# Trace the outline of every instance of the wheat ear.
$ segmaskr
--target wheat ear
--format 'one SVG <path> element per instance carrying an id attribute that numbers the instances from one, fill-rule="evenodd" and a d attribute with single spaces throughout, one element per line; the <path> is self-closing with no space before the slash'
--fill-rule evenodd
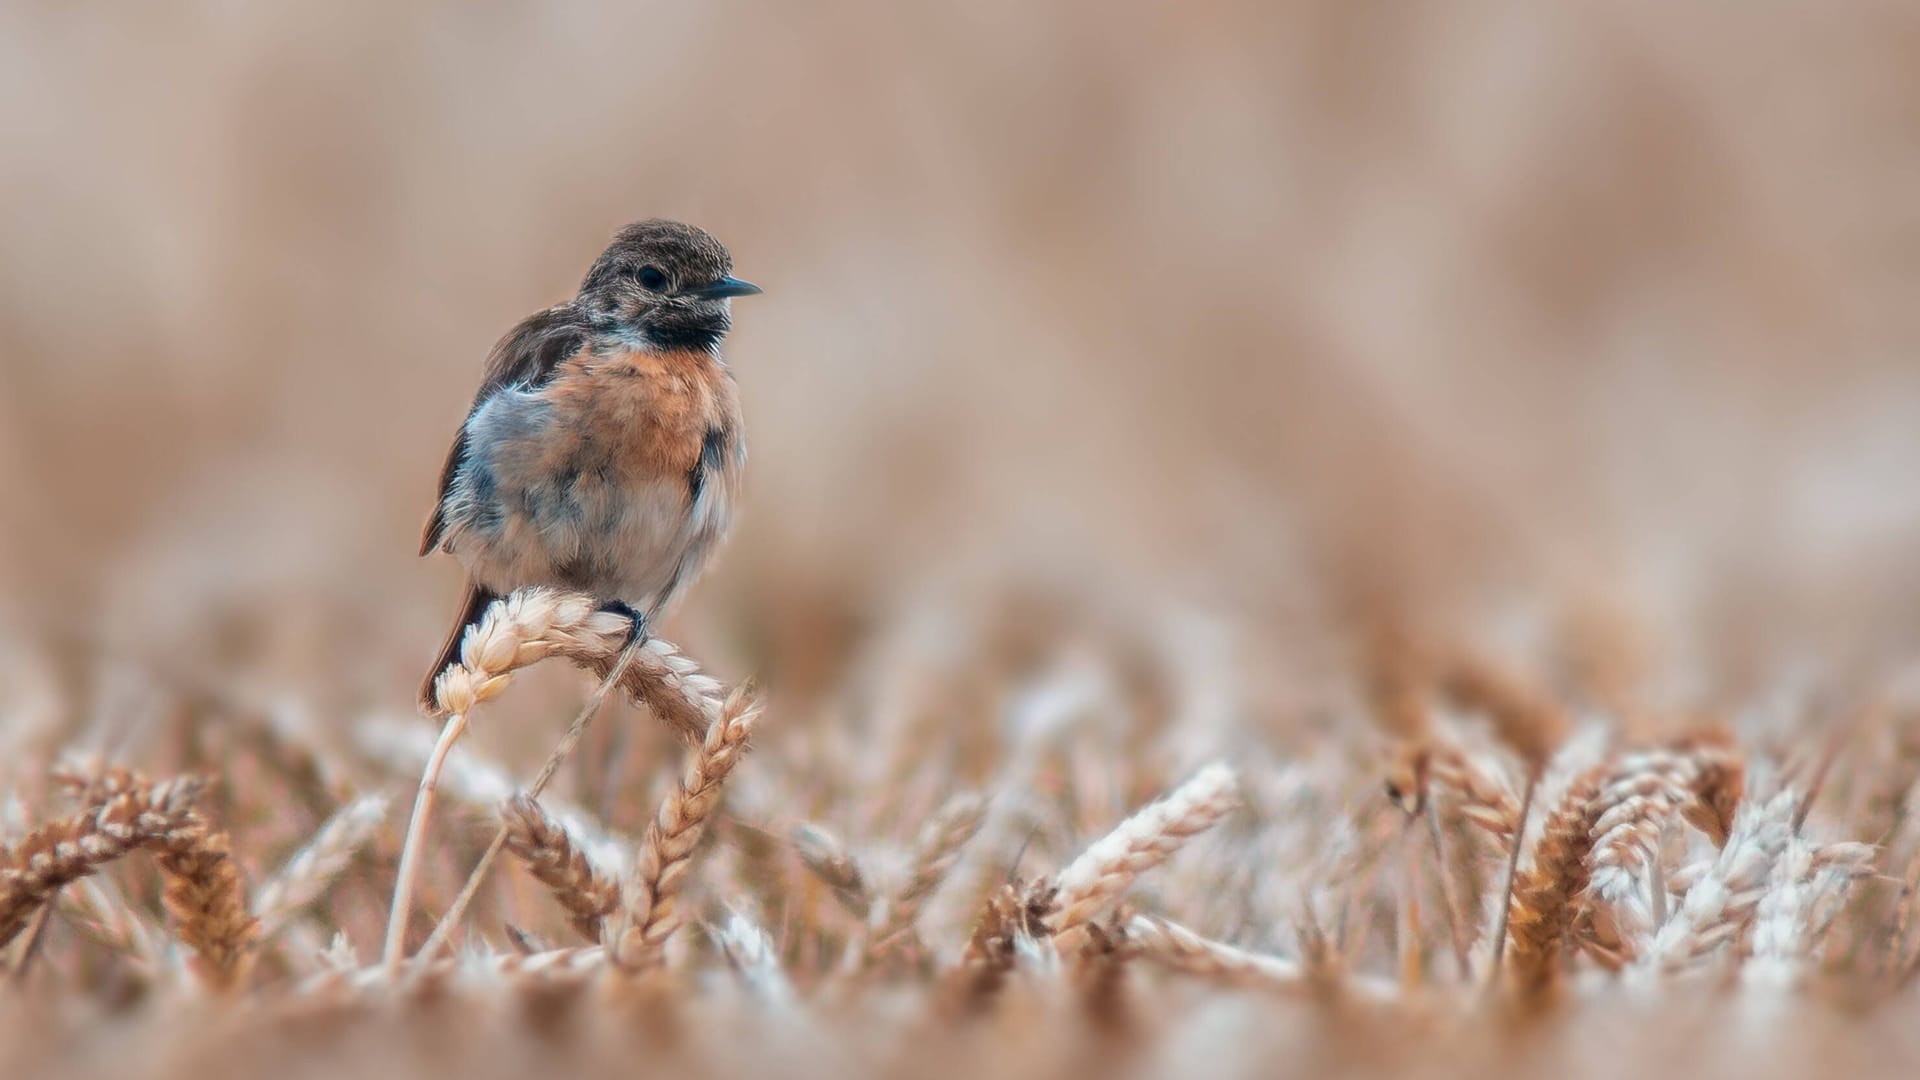
<path id="1" fill-rule="evenodd" d="M 384 795 L 374 794 L 358 797 L 333 814 L 294 856 L 258 890 L 254 902 L 254 915 L 260 920 L 262 936 L 271 936 L 295 914 L 319 897 L 377 832 L 389 809 L 389 801 Z"/>
<path id="2" fill-rule="evenodd" d="M 1637 956 L 1655 927 L 1665 918 L 1667 887 L 1660 872 L 1659 855 L 1665 830 L 1692 796 L 1689 786 L 1693 771 L 1685 760 L 1665 751 L 1628 754 L 1613 769 L 1596 796 L 1590 848 L 1588 855 L 1584 920 L 1592 920 L 1596 948 L 1624 962 Z"/>
<path id="3" fill-rule="evenodd" d="M 1575 896 L 1586 886 L 1586 858 L 1598 809 L 1596 802 L 1605 773 L 1598 766 L 1578 776 L 1543 821 L 1531 865 L 1514 877 L 1505 916 L 1509 946 L 1503 960 L 1519 991 L 1530 994 L 1550 989 L 1559 975 Z"/>
<path id="4" fill-rule="evenodd" d="M 162 902 L 174 920 L 176 936 L 196 953 L 191 968 L 206 988 L 222 992 L 232 990 L 244 981 L 254 955 L 252 946 L 261 928 L 249 909 L 240 872 L 232 856 L 229 836 L 191 811 L 184 819 L 148 841 L 166 878 Z"/>
<path id="5" fill-rule="evenodd" d="M 1876 848 L 1866 843 L 1845 842 L 1822 845 L 1798 836 L 1790 840 L 1773 868 L 1766 893 L 1757 904 L 1751 936 L 1751 954 L 1742 968 L 1742 979 L 1789 988 L 1800 980 L 1808 959 L 1820 945 L 1855 881 L 1872 873 Z"/>
<path id="6" fill-rule="evenodd" d="M 905 883 L 889 899 L 875 926 L 867 953 L 869 959 L 877 958 L 910 939 L 922 907 L 928 897 L 943 883 L 958 861 L 962 849 L 978 832 L 984 820 L 987 803 L 983 797 L 972 793 L 963 793 L 948 800 L 922 830 L 915 847 L 912 866 Z"/>
<path id="7" fill-rule="evenodd" d="M 781 964 L 777 948 L 766 930 L 744 912 L 734 909 L 723 924 L 709 928 L 709 936 L 723 957 L 746 987 L 770 1003 L 784 1003 L 793 999 L 793 989 Z"/>
<path id="8" fill-rule="evenodd" d="M 130 851 L 187 825 L 192 819 L 194 802 L 205 788 L 205 780 L 189 777 L 156 784 L 136 783 L 121 789 L 97 806 L 30 832 L 0 857 L 0 947 L 12 942 L 31 918 L 63 886 L 88 875 Z"/>
<path id="9" fill-rule="evenodd" d="M 1737 814 L 1727 842 L 1704 875 L 1690 885 L 1680 907 L 1653 936 L 1639 964 L 1643 972 L 1663 974 L 1675 973 L 1738 936 L 1750 923 L 1767 891 L 1776 864 L 1793 838 L 1793 820 L 1798 811 L 1800 796 L 1785 790 L 1764 804 L 1746 803 Z"/>
<path id="10" fill-rule="evenodd" d="M 1182 973 L 1239 985 L 1253 985 L 1293 989 L 1303 986 L 1308 980 L 1306 969 L 1296 962 L 1259 954 L 1207 938 L 1165 919 L 1142 915 L 1133 918 L 1127 925 L 1127 940 L 1140 956 Z"/>
<path id="11" fill-rule="evenodd" d="M 1007 882 L 991 893 L 973 925 L 959 962 L 943 980 L 941 993 L 949 1008 L 965 1011 L 978 1010 L 997 994 L 1022 957 L 1035 954 L 1054 909 L 1055 890 L 1045 883 Z"/>
<path id="12" fill-rule="evenodd" d="M 632 632 L 631 622 L 619 614 L 602 610 L 590 595 L 528 587 L 494 603 L 468 631 L 462 643 L 460 661 L 444 670 L 435 680 L 434 700 L 441 713 L 463 713 L 505 691 L 513 672 L 551 656 L 564 658 L 604 679 L 622 659 Z M 691 745 L 698 745 L 721 708 L 724 688 L 669 642 L 652 637 L 639 646 L 617 683 L 635 703 L 645 707 Z"/>
<path id="13" fill-rule="evenodd" d="M 1444 807 L 1443 820 L 1460 820 L 1475 827 L 1489 839 L 1497 850 L 1504 853 L 1513 842 L 1520 815 L 1519 799 L 1496 774 L 1460 747 L 1447 743 L 1440 743 L 1433 746 L 1427 767 L 1429 783 L 1436 801 Z"/>
<path id="14" fill-rule="evenodd" d="M 822 827 L 811 823 L 803 823 L 793 829 L 791 836 L 793 847 L 803 866 L 826 886 L 844 909 L 858 919 L 867 920 L 874 904 L 872 892 L 860 863 L 834 834 Z"/>
<path id="15" fill-rule="evenodd" d="M 1564 710 L 1514 672 L 1485 657 L 1467 652 L 1453 655 L 1444 666 L 1441 681 L 1442 692 L 1457 705 L 1484 713 L 1498 736 L 1527 762 L 1531 773 L 1538 774 L 1568 734 L 1570 723 Z"/>
<path id="16" fill-rule="evenodd" d="M 561 822 L 547 814 L 533 797 L 521 793 L 503 802 L 499 812 L 508 836 L 504 849 L 527 865 L 533 876 L 547 887 L 555 899 L 565 909 L 574 928 L 591 941 L 600 941 L 602 919 L 617 908 L 619 895 L 618 884 L 595 869 L 582 848 Z"/>
<path id="17" fill-rule="evenodd" d="M 1089 941 L 1088 925 L 1110 907 L 1141 873 L 1163 862 L 1193 836 L 1213 826 L 1237 804 L 1237 787 L 1233 771 L 1222 763 L 1209 764 L 1167 796 L 1135 813 L 1069 864 L 1055 879 L 1057 912 L 1052 923 L 1054 945 L 1064 955 L 1076 955 Z"/>
<path id="18" fill-rule="evenodd" d="M 730 695 L 699 749 L 690 755 L 676 791 L 666 797 L 643 839 L 633 871 L 622 888 L 622 910 L 608 937 L 614 961 L 625 970 L 642 971 L 658 967 L 664 959 L 665 944 L 685 919 L 677 904 L 696 845 L 719 802 L 724 783 L 745 752 L 760 708 L 754 697 L 743 686 Z"/>

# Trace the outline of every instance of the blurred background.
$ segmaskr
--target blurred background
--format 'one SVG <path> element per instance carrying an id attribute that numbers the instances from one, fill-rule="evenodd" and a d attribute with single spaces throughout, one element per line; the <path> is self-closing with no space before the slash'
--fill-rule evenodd
<path id="1" fill-rule="evenodd" d="M 1899 4 L 1097 3 L 468 5 L 345 1 L 298 11 L 231 3 L 118 6 L 17 2 L 0 17 L 0 616 L 16 644 L 55 655 L 191 656 L 229 680 L 301 686 L 346 706 L 404 709 L 458 591 L 454 561 L 413 557 L 441 461 L 493 341 L 527 312 L 564 299 L 614 229 L 641 216 L 682 217 L 716 233 L 767 295 L 739 304 L 728 353 L 743 389 L 752 457 L 747 500 L 730 548 L 666 631 L 717 669 L 760 672 L 781 694 L 818 697 L 887 640 L 951 639 L 966 618 L 1203 642 L 1224 627 L 1279 696 L 1343 665 L 1358 628 L 1381 622 L 1470 639 L 1549 679 L 1568 643 L 1627 670 L 1655 700 L 1697 704 L 1762 671 L 1889 672 L 1910 657 L 1920 630 L 1920 12 Z"/>

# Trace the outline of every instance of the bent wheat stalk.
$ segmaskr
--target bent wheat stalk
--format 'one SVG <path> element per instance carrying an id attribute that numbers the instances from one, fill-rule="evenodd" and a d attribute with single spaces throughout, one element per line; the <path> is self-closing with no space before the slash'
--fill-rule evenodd
<path id="1" fill-rule="evenodd" d="M 395 891 L 390 906 L 388 926 L 382 961 L 390 971 L 396 969 L 404 956 L 405 928 L 412 910 L 414 894 L 428 826 L 437 794 L 438 782 L 448 754 L 466 728 L 466 713 L 456 711 L 448 719 L 423 772 L 397 869 Z"/>
<path id="2" fill-rule="evenodd" d="M 625 648 L 549 756 L 541 771 L 527 790 L 528 796 L 537 799 L 561 765 L 578 745 L 588 724 L 597 713 L 611 687 L 619 682 L 633 660 L 644 649 L 644 644 L 636 639 Z M 471 903 L 492 864 L 496 861 L 509 839 L 508 828 L 503 824 L 469 875 L 460 892 L 434 928 L 423 948 L 423 954 L 430 958 L 445 943 Z"/>
<path id="3" fill-rule="evenodd" d="M 631 624 L 624 616 L 600 609 L 592 596 L 543 588 L 527 588 L 495 602 L 466 633 L 459 661 L 436 677 L 434 696 L 440 713 L 463 713 L 505 691 L 513 672 L 556 655 L 620 686 L 636 704 L 649 710 L 688 744 L 698 746 L 723 703 L 724 688 L 669 642 L 653 637 L 640 644 L 624 669 L 615 674 L 630 640 Z"/>
<path id="4" fill-rule="evenodd" d="M 574 747 L 607 691 L 618 685 L 688 742 L 702 738 L 720 709 L 719 684 L 665 641 L 631 639 L 632 623 L 621 615 L 601 610 L 591 596 L 530 587 L 493 603 L 463 637 L 459 662 L 439 674 L 434 685 L 435 704 L 449 715 L 423 774 L 403 850 L 390 914 L 383 961 L 391 970 L 404 958 L 404 939 L 439 777 L 449 753 L 465 730 L 472 708 L 503 693 L 514 671 L 556 654 L 600 675 L 603 681 L 528 790 L 536 797 Z M 438 922 L 423 951 L 430 953 L 444 943 L 507 839 L 504 829 L 498 833 L 448 913 Z"/>

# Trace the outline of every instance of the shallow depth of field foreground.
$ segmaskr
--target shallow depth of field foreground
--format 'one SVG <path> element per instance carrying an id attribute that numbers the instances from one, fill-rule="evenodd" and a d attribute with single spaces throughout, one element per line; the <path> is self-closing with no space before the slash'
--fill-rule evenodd
<path id="1" fill-rule="evenodd" d="M 245 4 L 121 13 L 22 3 L 0 13 L 0 1030 L 0 1076 L 1052 1075 L 1266 1073 L 1910 1075 L 1920 1053 L 1920 555 L 1920 17 L 1891 5 L 1198 3 L 1158 11 L 1101 4 L 462 6 L 347 1 L 303 17 Z M 740 384 L 750 456 L 740 518 L 719 562 L 618 677 L 571 748 L 564 736 L 621 649 L 628 625 L 584 596 L 527 589 L 491 607 L 423 717 L 412 696 L 459 589 L 454 561 L 413 557 L 438 467 L 492 342 L 522 315 L 564 298 L 615 227 L 654 214 L 708 227 L 766 294 L 738 304 L 726 351 Z M 438 786 L 418 793 L 444 731 Z"/>

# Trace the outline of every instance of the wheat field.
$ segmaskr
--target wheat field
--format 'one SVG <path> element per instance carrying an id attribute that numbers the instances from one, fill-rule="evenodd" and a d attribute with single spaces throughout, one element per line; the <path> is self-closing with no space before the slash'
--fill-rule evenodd
<path id="1" fill-rule="evenodd" d="M 815 5 L 64 5 L 0 6 L 0 1072 L 0 1076 L 625 1075 L 1910 1074 L 1920 954 L 1920 245 L 1920 14 L 1898 4 L 1350 3 Z M 767 294 L 740 302 L 727 348 L 744 399 L 750 462 L 741 518 L 718 566 L 640 649 L 593 597 L 523 590 L 488 609 L 422 717 L 411 695 L 453 604 L 458 568 L 411 557 L 441 457 L 496 336 L 559 298 L 620 223 L 659 214 L 710 228 Z"/>

